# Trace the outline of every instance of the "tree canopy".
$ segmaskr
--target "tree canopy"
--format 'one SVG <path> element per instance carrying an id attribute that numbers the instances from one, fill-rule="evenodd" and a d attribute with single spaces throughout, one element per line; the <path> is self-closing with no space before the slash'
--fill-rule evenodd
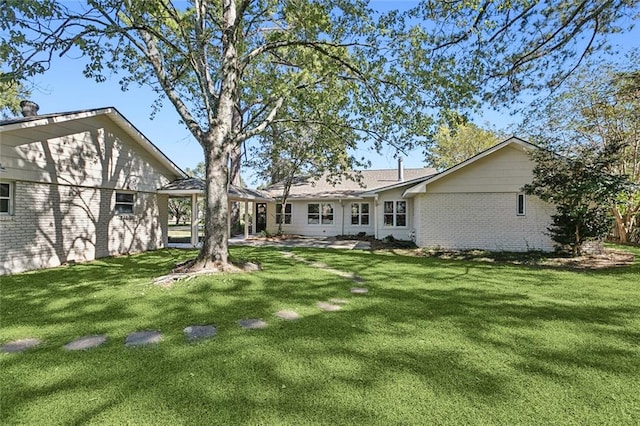
<path id="1" fill-rule="evenodd" d="M 0 10 L 0 58 L 10 69 L 1 78 L 19 80 L 55 67 L 55 55 L 80 52 L 88 61 L 84 74 L 100 82 L 117 75 L 124 90 L 135 84 L 152 86 L 159 94 L 157 106 L 168 100 L 204 151 L 206 179 L 205 239 L 196 265 L 227 264 L 227 187 L 229 159 L 242 143 L 259 135 L 277 121 L 310 122 L 317 128 L 350 128 L 357 143 L 369 140 L 377 149 L 388 143 L 401 149 L 427 143 L 440 109 L 463 110 L 484 101 L 505 102 L 523 90 L 557 86 L 588 53 L 606 44 L 605 34 L 617 31 L 619 18 L 634 11 L 637 0 L 538 2 L 526 0 L 481 2 L 424 0 L 409 10 L 374 13 L 364 0 L 282 0 L 192 0 L 188 2 L 165 0 L 92 0 L 84 4 L 69 4 L 61 0 L 28 0 L 5 3 Z M 324 115 L 326 107 L 334 108 L 335 113 Z M 290 102 L 305 108 L 287 107 Z"/>
<path id="2" fill-rule="evenodd" d="M 570 248 L 574 256 L 580 255 L 585 241 L 602 240 L 610 232 L 612 220 L 611 206 L 619 195 L 629 187 L 629 183 L 625 176 L 618 174 L 613 171 L 620 160 L 624 145 L 617 143 L 611 143 L 602 148 L 594 149 L 584 146 L 562 155 L 543 149 L 534 151 L 532 155 L 536 163 L 531 184 L 525 185 L 524 191 L 556 206 L 557 212 L 552 217 L 553 223 L 549 229 L 551 237 L 561 249 Z"/>
<path id="3" fill-rule="evenodd" d="M 523 127 L 536 140 L 551 147 L 569 151 L 586 149 L 601 150 L 612 144 L 623 144 L 622 152 L 612 166 L 611 172 L 628 177 L 630 181 L 637 184 L 620 194 L 616 203 L 612 204 L 612 209 L 616 222 L 618 234 L 622 241 L 640 241 L 640 233 L 637 229 L 640 210 L 640 83 L 637 57 L 640 53 L 635 50 L 624 64 L 602 63 L 592 63 L 569 78 L 565 90 L 548 99 L 529 115 Z"/>
<path id="4" fill-rule="evenodd" d="M 455 114 L 453 118 L 442 124 L 438 128 L 433 137 L 433 144 L 427 152 L 426 159 L 427 164 L 439 170 L 443 170 L 453 166 L 500 142 L 503 135 L 496 131 L 482 128 L 469 121 L 463 117 Z"/>

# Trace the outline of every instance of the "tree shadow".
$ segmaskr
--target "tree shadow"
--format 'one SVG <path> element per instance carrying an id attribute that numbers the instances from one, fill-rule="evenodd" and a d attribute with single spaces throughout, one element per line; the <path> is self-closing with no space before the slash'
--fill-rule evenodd
<path id="1" fill-rule="evenodd" d="M 3 244 L 0 256 L 3 274 L 59 265 L 69 262 L 80 262 L 113 255 L 162 248 L 166 231 L 165 221 L 156 199 L 155 190 L 168 180 L 157 172 L 163 168 L 105 115 L 84 119 L 81 126 L 76 122 L 49 126 L 33 132 L 32 140 L 15 136 L 9 144 L 17 157 L 17 165 L 30 180 L 15 181 L 15 213 L 11 221 L 2 221 L 3 238 L 12 244 Z M 115 193 L 117 189 L 134 191 L 136 195 L 133 215 L 118 215 L 114 213 Z M 11 133 L 2 137 L 11 138 Z"/>
<path id="2" fill-rule="evenodd" d="M 222 424 L 269 423 L 393 423 L 405 418 L 410 423 L 424 423 L 437 418 L 471 422 L 491 410 L 490 420 L 501 423 L 523 419 L 550 418 L 565 422 L 589 419 L 554 406 L 555 395 L 544 392 L 556 386 L 566 387 L 565 401 L 579 414 L 593 402 L 587 397 L 606 383 L 617 388 L 616 409 L 633 402 L 632 387 L 626 382 L 638 377 L 637 330 L 632 326 L 640 314 L 637 296 L 626 301 L 599 300 L 601 293 L 589 282 L 584 289 L 570 281 L 580 274 L 505 266 L 497 268 L 472 262 L 454 262 L 313 250 L 296 250 L 297 254 L 364 277 L 369 293 L 362 297 L 349 294 L 352 281 L 282 256 L 272 248 L 234 248 L 232 255 L 264 265 L 261 272 L 250 274 L 224 274 L 197 278 L 167 289 L 155 287 L 149 281 L 194 252 L 166 250 L 11 277 L 2 294 L 6 306 L 26 307 L 30 315 L 3 318 L 3 327 L 35 326 L 51 328 L 49 344 L 27 353 L 2 358 L 4 382 L 13 384 L 3 396 L 3 419 L 38 418 L 38 410 L 45 410 L 52 396 L 71 395 L 55 414 L 64 423 L 129 421 L 139 423 L 200 423 L 204 420 Z M 110 334 L 108 343 L 89 352 L 67 353 L 60 348 L 70 332 L 87 333 L 92 322 Z M 124 348 L 125 332 L 147 328 L 161 330 L 165 340 L 150 348 Z M 214 339 L 187 344 L 181 330 L 190 324 L 216 324 L 219 332 Z M 341 311 L 328 313 L 315 308 L 315 302 L 335 297 L 348 300 Z M 270 324 L 265 330 L 242 330 L 236 322 L 242 318 L 262 318 Z M 302 313 L 298 321 L 277 320 L 273 314 L 283 306 Z M 37 367 L 36 379 L 20 373 Z"/>

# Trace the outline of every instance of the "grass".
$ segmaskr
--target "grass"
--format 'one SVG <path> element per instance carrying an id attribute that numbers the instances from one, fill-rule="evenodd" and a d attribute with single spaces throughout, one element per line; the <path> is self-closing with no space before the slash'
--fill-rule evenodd
<path id="1" fill-rule="evenodd" d="M 169 242 L 178 243 L 189 243 L 191 234 L 190 228 L 190 224 L 179 224 L 181 225 L 170 224 L 168 228 L 168 234 Z M 201 225 L 199 228 L 199 238 L 202 238 L 204 235 L 204 230 Z"/>
<path id="2" fill-rule="evenodd" d="M 273 248 L 233 247 L 232 256 L 261 263 L 263 272 L 202 277 L 167 288 L 151 285 L 152 278 L 167 272 L 173 264 L 193 256 L 194 252 L 165 250 L 1 278 L 1 342 L 34 336 L 45 341 L 40 347 L 18 354 L 0 354 L 0 424 L 16 424 L 434 424 L 639 424 L 640 416 L 640 262 L 625 268 L 583 272 L 369 253 L 305 249 L 292 250 L 299 256 L 359 275 L 366 281 L 362 285 L 286 257 Z M 152 347 L 126 348 L 122 343 L 129 332 L 148 329 L 163 331 L 164 341 Z M 105 345 L 85 352 L 65 352 L 61 347 L 78 336 L 105 332 L 110 338 Z M 190 324 L 217 324 L 219 334 L 211 340 L 186 344 L 181 330 Z M 315 304 L 336 297 L 350 300 L 340 312 L 321 312 Z M 263 318 L 270 324 L 267 329 L 246 331 L 236 325 L 240 318 Z M 303 317 L 291 323 L 273 316 L 280 309 L 295 309 Z M 369 288 L 366 296 L 350 295 L 349 288 L 355 285 Z M 632 249 L 639 260 L 640 249 Z"/>

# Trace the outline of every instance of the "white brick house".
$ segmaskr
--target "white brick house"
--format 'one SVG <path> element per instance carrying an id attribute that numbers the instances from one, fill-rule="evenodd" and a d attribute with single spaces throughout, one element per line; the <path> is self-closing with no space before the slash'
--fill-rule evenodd
<path id="1" fill-rule="evenodd" d="M 157 189 L 186 175 L 113 107 L 82 111 L 30 116 L 0 122 L 0 275 L 28 270 L 55 266 L 72 261 L 83 261 L 112 255 L 142 251 L 164 247 L 167 240 L 167 194 L 157 194 Z"/>
<path id="2" fill-rule="evenodd" d="M 528 154 L 535 146 L 517 138 L 511 138 L 407 190 L 402 196 L 414 200 L 414 215 L 420 219 L 416 221 L 416 242 L 419 246 L 461 249 L 483 249 L 495 251 L 522 251 L 535 250 L 550 251 L 554 249 L 553 242 L 546 232 L 556 207 L 522 192 L 522 187 L 531 181 L 534 164 Z"/>
<path id="3" fill-rule="evenodd" d="M 292 187 L 286 208 L 283 232 L 302 235 L 325 236 L 365 233 L 380 239 L 390 235 L 398 239 L 414 238 L 418 246 L 451 249 L 483 249 L 497 251 L 553 250 L 553 243 L 547 233 L 555 208 L 535 197 L 522 194 L 522 186 L 531 182 L 533 163 L 528 154 L 535 146 L 515 137 L 507 140 L 441 173 L 429 168 L 402 170 L 401 163 L 398 170 L 370 170 L 361 172 L 363 187 L 351 180 L 332 187 L 322 179 L 316 181 L 301 179 Z M 264 228 L 270 232 L 277 231 L 279 204 L 273 202 L 263 204 L 265 220 Z M 282 185 L 273 185 L 265 190 L 275 199 L 282 195 Z"/>
<path id="4" fill-rule="evenodd" d="M 395 239 L 409 240 L 415 228 L 413 210 L 413 200 L 403 197 L 403 192 L 437 173 L 433 168 L 404 169 L 400 160 L 398 169 L 364 170 L 354 173 L 354 179 L 344 179 L 336 185 L 328 184 L 325 176 L 318 179 L 298 178 L 292 186 L 287 200 L 283 233 L 310 236 L 329 236 L 367 234 L 380 239 L 392 235 Z M 264 190 L 275 201 L 256 205 L 256 231 L 266 230 L 274 234 L 278 229 L 280 205 L 277 200 L 282 194 L 282 184 L 274 184 Z M 355 176 L 359 176 L 360 181 L 355 181 Z"/>
<path id="5" fill-rule="evenodd" d="M 194 206 L 203 190 L 202 182 L 196 184 L 113 107 L 82 111 L 32 116 L 0 122 L 0 275 L 122 254 L 162 248 L 167 244 L 168 196 L 190 196 Z M 429 168 L 404 169 L 400 161 L 398 169 L 361 171 L 361 181 L 345 180 L 333 187 L 324 180 L 298 179 L 292 188 L 285 210 L 284 233 L 315 236 L 368 234 L 380 239 L 389 236 L 405 240 L 413 238 L 419 246 L 458 249 L 476 248 L 500 251 L 553 250 L 553 243 L 546 233 L 555 207 L 521 193 L 521 188 L 531 181 L 533 164 L 527 153 L 537 147 L 517 138 L 511 138 L 441 173 Z M 254 212 L 252 220 L 245 216 L 245 238 L 250 224 L 254 234 L 264 230 L 276 233 L 279 217 L 278 197 L 282 195 L 282 186 L 275 184 L 263 192 L 239 188 L 229 188 L 229 201 L 245 201 L 245 215 L 250 201 Z M 194 215 L 192 228 L 197 231 L 198 217 Z M 192 232 L 192 245 L 197 244 L 197 232 Z"/>

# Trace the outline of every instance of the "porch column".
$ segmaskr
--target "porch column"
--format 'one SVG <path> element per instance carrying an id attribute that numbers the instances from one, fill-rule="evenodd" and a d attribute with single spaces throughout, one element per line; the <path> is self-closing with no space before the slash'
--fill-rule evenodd
<path id="1" fill-rule="evenodd" d="M 374 238 L 378 240 L 378 194 L 376 194 L 375 193 L 373 205 L 374 203 Z"/>
<path id="2" fill-rule="evenodd" d="M 249 216 L 248 211 L 248 204 L 249 206 L 248 200 L 245 200 L 244 207 L 244 240 L 248 239 L 249 235 L 249 225 L 248 220 Z"/>
<path id="3" fill-rule="evenodd" d="M 231 238 L 231 208 L 232 210 L 231 204 L 232 202 L 228 200 L 227 211 L 227 226 L 228 238 Z"/>
<path id="4" fill-rule="evenodd" d="M 191 236 L 190 234 L 191 245 L 195 247 L 199 241 L 199 231 L 198 220 L 199 222 L 198 213 L 198 194 L 192 194 L 191 199 Z"/>

